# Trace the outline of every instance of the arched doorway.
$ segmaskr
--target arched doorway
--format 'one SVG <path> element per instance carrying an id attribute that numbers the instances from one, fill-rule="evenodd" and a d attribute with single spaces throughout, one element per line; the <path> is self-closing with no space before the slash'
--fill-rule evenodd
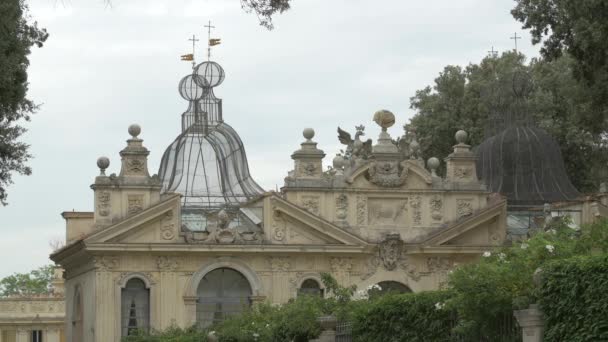
<path id="1" fill-rule="evenodd" d="M 230 268 L 218 268 L 206 274 L 199 283 L 197 290 L 197 322 L 200 327 L 207 327 L 213 323 L 221 321 L 227 316 L 239 313 L 251 305 L 251 298 L 252 292 L 251 287 L 247 279 L 239 272 Z"/>
<path id="2" fill-rule="evenodd" d="M 131 278 L 121 290 L 121 336 L 128 336 L 137 334 L 140 332 L 148 332 L 149 328 L 150 306 L 150 298 L 149 291 L 144 281 L 138 278 Z"/>
<path id="3" fill-rule="evenodd" d="M 412 292 L 409 287 L 399 282 L 395 281 L 382 281 L 377 284 L 380 288 L 380 289 L 375 288 L 371 289 L 368 293 L 370 297 L 375 296 L 379 296 L 390 293 L 408 293 Z"/>
<path id="4" fill-rule="evenodd" d="M 304 280 L 298 290 L 298 295 L 310 295 L 323 297 L 324 295 L 324 291 L 317 280 L 311 278 L 307 278 L 309 279 Z"/>

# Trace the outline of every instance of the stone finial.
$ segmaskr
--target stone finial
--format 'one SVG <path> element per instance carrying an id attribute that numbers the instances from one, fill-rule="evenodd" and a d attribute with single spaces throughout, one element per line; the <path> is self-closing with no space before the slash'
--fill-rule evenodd
<path id="1" fill-rule="evenodd" d="M 346 164 L 346 160 L 344 158 L 341 154 L 338 154 L 333 158 L 332 163 L 333 167 L 336 171 L 336 174 L 342 174 L 342 172 Z"/>
<path id="2" fill-rule="evenodd" d="M 131 124 L 128 128 L 128 133 L 135 139 L 137 139 L 138 136 L 141 132 L 141 127 L 137 124 Z"/>
<path id="3" fill-rule="evenodd" d="M 395 117 L 393 113 L 387 110 L 383 109 L 382 110 L 376 111 L 373 117 L 373 121 L 377 123 L 382 129 L 384 132 L 390 127 L 394 125 L 395 121 Z"/>
<path id="4" fill-rule="evenodd" d="M 467 139 L 468 139 L 468 134 L 467 132 L 463 130 L 456 131 L 455 138 L 458 144 L 465 144 Z"/>
<path id="5" fill-rule="evenodd" d="M 311 142 L 313 137 L 315 136 L 315 132 L 313 128 L 305 128 L 303 131 L 303 135 L 306 140 L 307 138 L 307 142 Z"/>
<path id="6" fill-rule="evenodd" d="M 106 176 L 105 175 L 105 170 L 109 167 L 110 163 L 110 162 L 109 158 L 105 156 L 102 156 L 97 159 L 97 166 L 99 167 L 100 171 L 100 175 Z"/>
<path id="7" fill-rule="evenodd" d="M 427 162 L 427 166 L 431 171 L 431 173 L 433 177 L 437 177 L 436 170 L 439 167 L 440 163 L 439 159 L 435 157 L 430 157 Z"/>

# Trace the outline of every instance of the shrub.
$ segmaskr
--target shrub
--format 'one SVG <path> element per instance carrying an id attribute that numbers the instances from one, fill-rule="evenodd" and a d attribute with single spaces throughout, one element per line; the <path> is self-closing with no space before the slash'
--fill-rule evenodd
<path id="1" fill-rule="evenodd" d="M 451 332 L 451 324 L 452 312 L 444 307 L 446 301 L 449 297 L 449 293 L 442 291 L 426 292 L 403 294 L 388 294 L 371 301 L 362 301 L 366 305 L 358 305 L 352 312 L 353 330 L 354 341 L 377 342 L 396 342 L 400 341 L 417 342 L 433 341 L 438 342 L 450 340 Z"/>
<path id="2" fill-rule="evenodd" d="M 567 341 L 572 342 L 595 341 L 608 341 L 608 254 L 597 256 L 578 257 L 563 261 L 552 263 L 545 268 L 542 274 L 542 287 L 540 291 L 539 300 L 546 321 L 545 341 Z"/>

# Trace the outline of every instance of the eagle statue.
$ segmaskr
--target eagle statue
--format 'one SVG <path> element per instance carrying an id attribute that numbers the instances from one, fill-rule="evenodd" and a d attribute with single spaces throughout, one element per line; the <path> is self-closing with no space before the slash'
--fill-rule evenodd
<path id="1" fill-rule="evenodd" d="M 351 134 L 343 130 L 339 127 L 337 128 L 338 136 L 340 143 L 347 146 L 344 155 L 345 159 L 359 158 L 366 159 L 371 155 L 372 151 L 372 140 L 370 139 L 364 142 L 359 138 L 365 135 L 364 131 L 365 127 L 362 125 L 354 127 L 356 128 L 355 138 L 351 138 Z"/>

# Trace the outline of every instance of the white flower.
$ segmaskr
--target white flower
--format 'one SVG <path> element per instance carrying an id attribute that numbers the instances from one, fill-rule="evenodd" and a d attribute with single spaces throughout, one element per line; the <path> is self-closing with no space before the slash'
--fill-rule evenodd
<path id="1" fill-rule="evenodd" d="M 556 230 L 554 229 L 550 229 L 547 231 L 551 234 L 555 235 L 556 234 Z"/>
<path id="2" fill-rule="evenodd" d="M 485 257 L 490 257 L 492 255 L 491 252 L 487 251 L 485 251 L 482 256 Z"/>
<path id="3" fill-rule="evenodd" d="M 251 335 L 255 338 L 259 337 L 260 335 L 258 333 L 254 333 Z"/>
<path id="4" fill-rule="evenodd" d="M 506 258 L 507 257 L 506 254 L 501 252 L 501 253 L 498 254 L 499 259 L 500 261 L 504 261 Z"/>
<path id="5" fill-rule="evenodd" d="M 436 303 L 435 304 L 435 309 L 438 310 L 442 310 L 444 308 L 445 304 L 443 303 L 438 302 Z"/>
<path id="6" fill-rule="evenodd" d="M 267 327 L 271 326 L 267 323 L 266 326 Z"/>
<path id="7" fill-rule="evenodd" d="M 521 249 L 526 249 L 530 246 L 526 243 L 522 243 L 521 245 Z"/>
<path id="8" fill-rule="evenodd" d="M 555 249 L 556 248 L 552 245 L 546 245 L 545 248 L 550 252 L 548 253 L 553 253 Z"/>

